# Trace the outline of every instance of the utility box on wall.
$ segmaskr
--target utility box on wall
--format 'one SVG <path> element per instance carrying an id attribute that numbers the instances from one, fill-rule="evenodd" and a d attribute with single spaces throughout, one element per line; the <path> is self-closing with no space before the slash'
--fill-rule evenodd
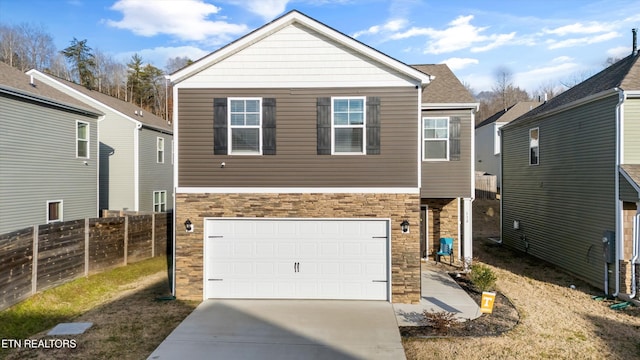
<path id="1" fill-rule="evenodd" d="M 610 230 L 605 230 L 603 234 L 602 243 L 603 241 L 603 252 L 605 261 L 610 264 L 615 262 L 616 251 L 615 240 L 615 232 Z"/>

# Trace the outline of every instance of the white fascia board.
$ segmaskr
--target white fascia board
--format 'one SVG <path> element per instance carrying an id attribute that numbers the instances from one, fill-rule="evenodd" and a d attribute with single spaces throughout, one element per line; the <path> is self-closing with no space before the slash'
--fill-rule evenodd
<path id="1" fill-rule="evenodd" d="M 478 111 L 479 107 L 479 103 L 423 103 L 421 107 L 424 110 L 433 110 L 454 109 L 473 109 Z"/>
<path id="2" fill-rule="evenodd" d="M 229 44 L 218 50 L 202 58 L 191 65 L 168 76 L 172 83 L 176 84 L 207 68 L 216 63 L 259 41 L 269 35 L 293 23 L 299 23 L 347 47 L 355 50 L 378 62 L 383 64 L 409 77 L 413 78 L 417 81 L 416 85 L 422 86 L 430 82 L 431 76 L 423 73 L 387 55 L 380 52 L 301 13 L 296 11 L 291 12 Z"/>
<path id="3" fill-rule="evenodd" d="M 315 193 L 328 194 L 334 193 L 341 194 L 364 193 L 365 194 L 419 194 L 419 188 L 414 187 L 374 188 L 356 188 L 342 187 L 338 188 L 324 187 L 284 187 L 280 188 L 276 187 L 189 187 L 176 187 L 176 193 L 191 194 L 202 194 L 206 193 L 221 194 L 231 194 L 242 193 L 247 194 L 251 193 L 266 194 L 311 194 Z"/>
<path id="4" fill-rule="evenodd" d="M 67 85 L 60 82 L 43 73 L 39 72 L 38 70 L 32 69 L 27 72 L 28 75 L 36 74 L 36 75 L 47 79 L 48 80 L 56 83 L 68 90 L 72 92 L 75 96 L 74 97 L 84 100 L 86 100 L 100 108 L 107 109 L 113 112 L 134 123 L 137 129 L 141 128 L 144 124 L 137 120 L 95 99 L 72 88 Z"/>

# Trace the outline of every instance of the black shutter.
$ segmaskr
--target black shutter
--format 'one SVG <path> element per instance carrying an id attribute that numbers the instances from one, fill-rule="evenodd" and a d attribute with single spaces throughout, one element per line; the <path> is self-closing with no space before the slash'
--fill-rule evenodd
<path id="1" fill-rule="evenodd" d="M 461 121 L 459 117 L 451 117 L 449 125 L 449 161 L 459 161 L 461 154 L 460 144 L 461 144 L 460 138 L 461 126 Z"/>
<path id="2" fill-rule="evenodd" d="M 325 97 L 317 98 L 317 155 L 330 155 L 331 153 L 331 98 Z"/>
<path id="3" fill-rule="evenodd" d="M 262 151 L 263 155 L 276 155 L 276 98 L 264 98 L 262 101 L 262 126 L 263 138 Z"/>
<path id="4" fill-rule="evenodd" d="M 366 134 L 367 140 L 366 155 L 380 155 L 380 101 L 379 97 L 367 97 L 366 120 Z"/>
<path id="5" fill-rule="evenodd" d="M 227 120 L 227 98 L 214 98 L 214 121 L 213 125 L 214 155 L 227 155 L 228 151 L 228 143 Z"/>

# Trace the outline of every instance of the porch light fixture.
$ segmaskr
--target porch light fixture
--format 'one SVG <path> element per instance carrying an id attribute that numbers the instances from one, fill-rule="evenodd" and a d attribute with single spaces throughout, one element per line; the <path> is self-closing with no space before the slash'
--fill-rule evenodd
<path id="1" fill-rule="evenodd" d="M 401 225 L 402 233 L 409 233 L 409 231 L 410 223 L 406 219 L 402 221 Z"/>
<path id="2" fill-rule="evenodd" d="M 193 232 L 193 226 L 192 222 L 188 219 L 187 219 L 184 224 L 187 232 Z"/>

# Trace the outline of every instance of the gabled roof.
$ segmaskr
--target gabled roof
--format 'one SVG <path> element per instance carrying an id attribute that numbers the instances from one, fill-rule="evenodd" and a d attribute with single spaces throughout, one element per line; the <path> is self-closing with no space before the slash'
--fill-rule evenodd
<path id="1" fill-rule="evenodd" d="M 77 94 L 86 99 L 87 97 L 93 100 L 94 102 L 120 113 L 135 122 L 139 122 L 144 126 L 168 133 L 172 133 L 172 129 L 165 120 L 146 111 L 142 111 L 142 109 L 136 105 L 102 93 L 97 91 L 88 89 L 83 86 L 49 74 L 45 74 L 36 70 L 30 70 L 26 74 L 36 74 L 39 76 L 45 77 L 62 85 L 68 88 Z M 80 99 L 76 101 L 82 102 Z"/>
<path id="2" fill-rule="evenodd" d="M 105 114 L 68 95 L 44 83 L 36 82 L 32 84 L 29 76 L 17 69 L 0 61 L 0 91 L 36 101 L 46 104 L 81 113 L 97 117 Z"/>
<path id="3" fill-rule="evenodd" d="M 479 123 L 476 127 L 477 128 L 496 122 L 507 123 L 512 121 L 542 104 L 541 102 L 537 102 L 533 101 L 529 102 L 523 102 L 519 102 L 506 109 L 501 110 Z"/>
<path id="4" fill-rule="evenodd" d="M 446 64 L 424 64 L 422 65 L 412 65 L 412 67 L 433 77 L 431 81 L 423 90 L 422 97 L 422 104 L 467 104 L 476 107 L 477 103 L 475 99 L 454 74 Z"/>
<path id="5" fill-rule="evenodd" d="M 627 91 L 635 91 L 640 90 L 640 63 L 638 63 L 638 55 L 631 54 L 584 81 L 578 84 L 546 102 L 519 118 L 511 122 L 507 127 L 530 118 L 556 110 L 580 100 L 601 94 L 609 90 L 612 91 L 619 89 Z"/>
<path id="6" fill-rule="evenodd" d="M 344 46 L 360 53 L 372 60 L 393 69 L 406 76 L 418 80 L 422 84 L 428 83 L 430 79 L 428 75 L 416 70 L 408 65 L 381 52 L 304 14 L 295 10 L 293 10 L 255 30 L 235 41 L 198 60 L 192 64 L 171 74 L 170 79 L 172 83 L 178 83 L 219 62 L 229 57 L 243 49 L 288 26 L 295 23 L 313 30 Z"/>

